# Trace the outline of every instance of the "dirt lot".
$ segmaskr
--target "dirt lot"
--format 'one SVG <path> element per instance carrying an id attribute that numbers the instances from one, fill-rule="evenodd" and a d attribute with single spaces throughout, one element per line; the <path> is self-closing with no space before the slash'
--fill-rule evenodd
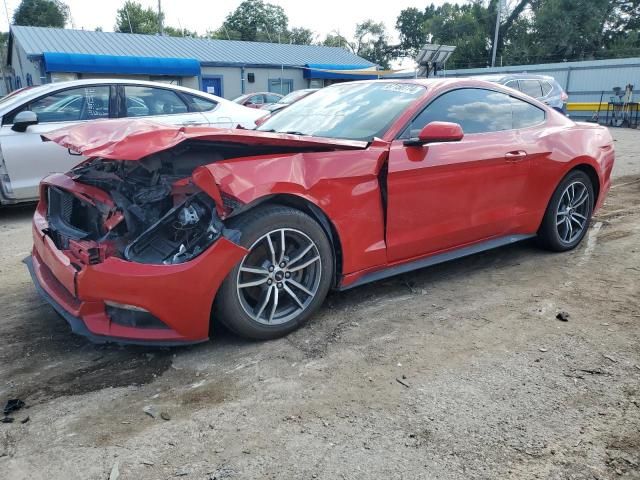
<path id="1" fill-rule="evenodd" d="M 640 478 L 640 131 L 616 130 L 618 157 L 614 187 L 582 246 L 567 255 L 540 251 L 530 241 L 331 296 L 309 326 L 281 340 L 251 344 L 222 331 L 209 344 L 169 351 L 93 345 L 69 333 L 67 325 L 36 294 L 21 260 L 30 251 L 30 207 L 0 210 L 0 403 L 15 397 L 25 400 L 28 407 L 14 414 L 14 424 L 0 424 L 0 478 L 7 479 L 196 479 L 587 479 Z M 147 406 L 170 415 L 170 421 L 144 414 Z M 568 323 L 555 319 L 560 310 L 570 313 Z"/>

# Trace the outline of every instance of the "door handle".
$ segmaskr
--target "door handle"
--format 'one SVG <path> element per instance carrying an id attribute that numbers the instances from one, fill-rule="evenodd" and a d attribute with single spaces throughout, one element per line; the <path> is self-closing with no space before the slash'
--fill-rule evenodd
<path id="1" fill-rule="evenodd" d="M 507 152 L 505 155 L 505 159 L 510 162 L 516 162 L 525 159 L 527 156 L 527 152 L 522 150 L 517 150 L 519 151 L 515 151 Z"/>
<path id="2" fill-rule="evenodd" d="M 182 125 L 187 126 L 192 126 L 203 125 L 207 123 L 203 121 L 191 120 L 187 120 L 182 122 Z"/>

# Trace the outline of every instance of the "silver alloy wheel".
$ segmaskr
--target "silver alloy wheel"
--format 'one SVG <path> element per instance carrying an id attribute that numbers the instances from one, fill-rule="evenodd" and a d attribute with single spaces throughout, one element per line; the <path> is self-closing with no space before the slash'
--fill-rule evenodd
<path id="1" fill-rule="evenodd" d="M 556 226 L 558 234 L 562 242 L 569 244 L 578 239 L 587 226 L 588 217 L 590 205 L 589 200 L 589 191 L 586 185 L 579 181 L 576 181 L 569 184 L 562 194 L 556 212 Z"/>
<path id="2" fill-rule="evenodd" d="M 301 314 L 309 305 L 315 297 L 319 286 L 322 274 L 322 266 L 319 250 L 311 238 L 299 230 L 284 228 L 271 231 L 261 237 L 249 248 L 249 252 L 242 260 L 236 279 L 236 289 L 240 303 L 245 312 L 255 321 L 267 325 L 276 325 L 286 323 Z"/>

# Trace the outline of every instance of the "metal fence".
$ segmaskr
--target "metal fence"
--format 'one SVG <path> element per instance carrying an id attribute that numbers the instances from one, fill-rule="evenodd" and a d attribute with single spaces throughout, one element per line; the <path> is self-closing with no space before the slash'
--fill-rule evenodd
<path id="1" fill-rule="evenodd" d="M 585 108 L 579 104 L 596 103 L 592 108 L 597 108 L 597 103 L 600 99 L 601 92 L 604 91 L 603 102 L 603 109 L 613 94 L 613 87 L 619 87 L 624 89 L 627 84 L 631 84 L 635 86 L 634 102 L 640 100 L 640 58 L 626 58 L 622 59 L 613 59 L 514 66 L 450 70 L 439 71 L 439 76 L 453 77 L 472 76 L 506 73 L 527 73 L 553 76 L 569 95 L 570 110 L 575 110 L 571 116 L 589 116 L 593 113 L 591 108 Z"/>

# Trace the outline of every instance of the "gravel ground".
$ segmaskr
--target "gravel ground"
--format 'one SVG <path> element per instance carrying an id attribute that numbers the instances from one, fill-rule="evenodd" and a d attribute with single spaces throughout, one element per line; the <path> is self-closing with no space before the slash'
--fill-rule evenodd
<path id="1" fill-rule="evenodd" d="M 21 260 L 29 253 L 31 206 L 0 210 L 0 402 L 21 397 L 28 407 L 14 413 L 15 423 L 0 425 L 0 478 L 9 480 L 146 479 L 193 479 L 587 479 L 640 478 L 640 153 L 640 130 L 614 130 L 618 155 L 613 189 L 581 247 L 567 254 L 547 254 L 529 241 L 333 295 L 309 325 L 283 339 L 260 343 L 246 342 L 220 330 L 207 345 L 169 350 L 96 346 L 70 334 L 67 325 L 37 296 Z M 570 315 L 566 323 L 555 318 L 562 310 Z"/>

